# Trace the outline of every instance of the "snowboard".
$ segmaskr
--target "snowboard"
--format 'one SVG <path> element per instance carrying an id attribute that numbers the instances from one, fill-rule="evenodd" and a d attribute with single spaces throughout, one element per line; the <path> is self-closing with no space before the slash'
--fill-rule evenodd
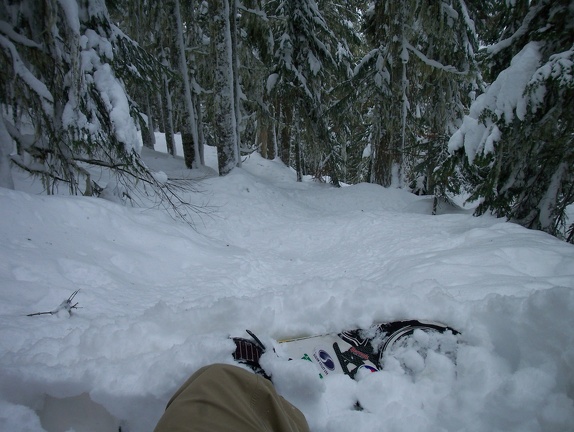
<path id="1" fill-rule="evenodd" d="M 416 320 L 407 320 L 377 324 L 365 329 L 354 329 L 336 333 L 284 339 L 278 340 L 274 347 L 275 353 L 280 357 L 288 359 L 302 359 L 312 362 L 316 367 L 321 378 L 334 374 L 343 374 L 355 379 L 363 373 L 376 372 L 383 369 L 387 358 L 413 349 L 424 358 L 429 350 L 437 351 L 453 358 L 456 350 L 456 336 L 459 332 L 448 326 L 440 323 Z M 265 375 L 258 362 L 259 358 L 266 348 L 252 332 L 248 331 L 253 340 L 234 338 L 237 347 L 234 358 L 242 363 L 249 365 L 257 372 Z"/>

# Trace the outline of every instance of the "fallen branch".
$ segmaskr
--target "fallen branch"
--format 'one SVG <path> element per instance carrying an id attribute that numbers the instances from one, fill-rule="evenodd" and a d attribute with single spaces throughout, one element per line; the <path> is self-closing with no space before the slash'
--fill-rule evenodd
<path id="1" fill-rule="evenodd" d="M 78 289 L 71 294 L 69 298 L 65 300 L 55 309 L 51 311 L 43 312 L 39 312 L 28 314 L 29 317 L 33 316 L 44 315 L 54 315 L 58 314 L 61 310 L 66 310 L 71 317 L 72 313 L 72 309 L 77 309 L 78 302 L 72 305 L 72 301 L 77 294 L 80 290 Z"/>

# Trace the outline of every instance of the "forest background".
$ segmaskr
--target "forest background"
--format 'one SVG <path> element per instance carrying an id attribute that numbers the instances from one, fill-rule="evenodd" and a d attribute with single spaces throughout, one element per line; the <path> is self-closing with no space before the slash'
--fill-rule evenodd
<path id="1" fill-rule="evenodd" d="M 440 203 L 459 195 L 476 204 L 476 215 L 488 212 L 574 243 L 574 225 L 567 215 L 574 200 L 573 106 L 574 8 L 569 0 L 467 0 L 343 1 L 301 0 L 273 1 L 251 0 L 167 1 L 131 0 L 2 0 L 0 7 L 0 186 L 13 188 L 12 169 L 22 169 L 41 179 L 48 194 L 63 190 L 135 203 L 137 195 L 154 197 L 184 219 L 190 204 L 178 192 L 193 186 L 189 179 L 170 179 L 149 170 L 140 157 L 142 144 L 153 149 L 156 130 L 165 133 L 168 151 L 175 156 L 174 134 L 182 133 L 185 164 L 190 170 L 204 166 L 204 145 L 216 145 L 220 176 L 241 165 L 242 157 L 256 151 L 269 160 L 278 158 L 295 170 L 297 181 L 307 174 L 334 184 L 368 182 L 435 196 L 434 212 Z M 104 182 L 100 170 L 111 173 Z"/>

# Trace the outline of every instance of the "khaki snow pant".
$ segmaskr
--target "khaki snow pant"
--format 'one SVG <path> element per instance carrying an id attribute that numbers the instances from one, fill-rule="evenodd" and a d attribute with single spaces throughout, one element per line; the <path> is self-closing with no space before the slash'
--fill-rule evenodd
<path id="1" fill-rule="evenodd" d="M 201 369 L 192 375 L 170 400 L 164 413 L 153 432 L 308 432 L 309 428 L 302 413 L 278 394 L 269 380 L 236 366 L 221 364 L 215 364 Z"/>

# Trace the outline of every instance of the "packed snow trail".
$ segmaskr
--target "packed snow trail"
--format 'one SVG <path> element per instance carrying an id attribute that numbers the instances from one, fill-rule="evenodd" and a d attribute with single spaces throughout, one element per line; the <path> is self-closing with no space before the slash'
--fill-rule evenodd
<path id="1" fill-rule="evenodd" d="M 0 430 L 103 430 L 121 422 L 123 431 L 151 431 L 170 396 L 190 373 L 211 362 L 230 362 L 233 345 L 228 336 L 245 336 L 244 329 L 250 328 L 268 344 L 279 338 L 339 331 L 387 321 L 414 318 L 443 322 L 462 331 L 456 363 L 438 354 L 419 359 L 414 351 L 405 353 L 420 365 L 415 374 L 405 370 L 399 358 L 385 369 L 356 382 L 343 376 L 320 380 L 304 361 L 286 362 L 269 353 L 263 357 L 280 392 L 305 412 L 313 431 L 492 431 L 561 431 L 574 429 L 574 248 L 547 235 L 490 217 L 475 218 L 463 210 L 445 207 L 441 216 L 429 216 L 430 200 L 364 183 L 339 189 L 307 179 L 297 184 L 293 172 L 280 163 L 254 155 L 225 178 L 209 177 L 200 184 L 205 193 L 191 196 L 209 206 L 211 213 L 197 220 L 196 231 L 156 210 L 133 209 L 95 198 L 37 195 L 0 189 Z M 52 310 L 79 288 L 74 315 L 26 317 L 29 313 Z M 184 165 L 181 160 L 146 154 L 151 167 L 170 174 Z M 355 411 L 357 400 L 365 410 Z"/>

